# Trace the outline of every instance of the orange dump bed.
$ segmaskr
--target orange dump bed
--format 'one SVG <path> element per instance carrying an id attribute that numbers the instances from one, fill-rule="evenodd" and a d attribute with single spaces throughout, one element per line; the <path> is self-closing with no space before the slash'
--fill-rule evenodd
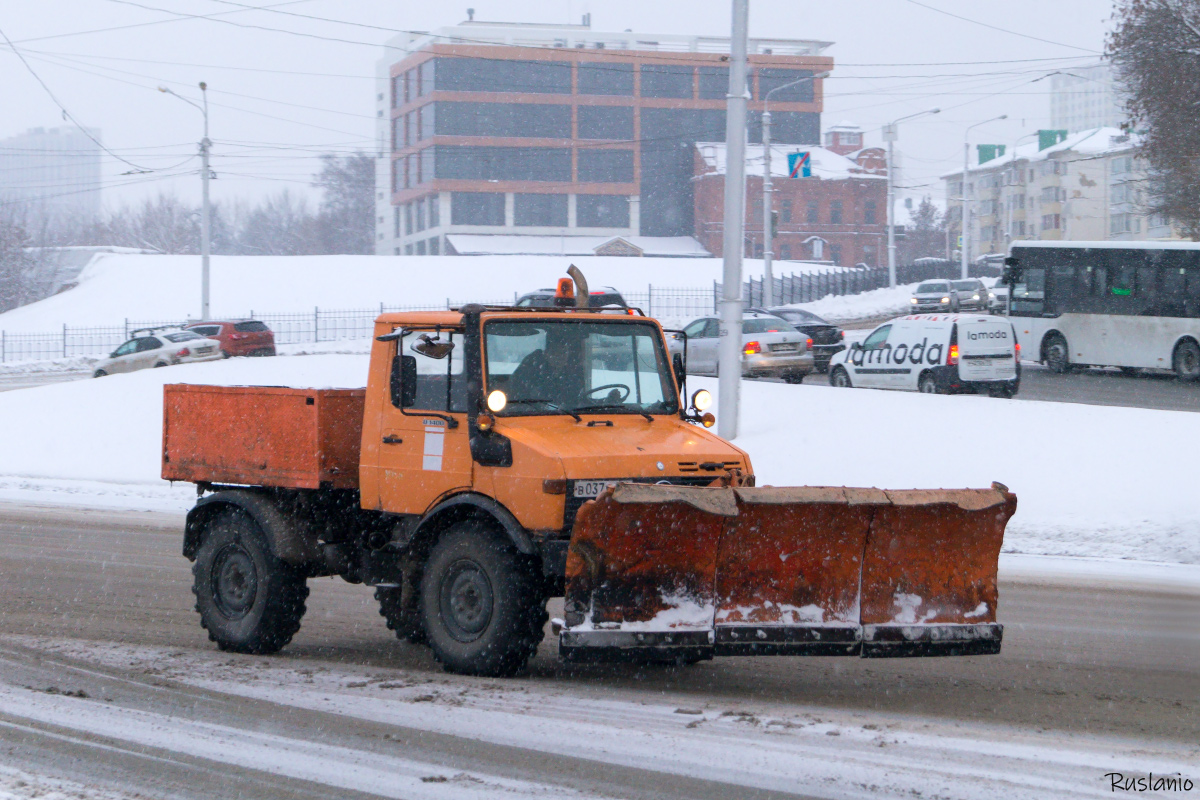
<path id="1" fill-rule="evenodd" d="M 163 447 L 162 478 L 174 481 L 222 483 L 295 488 L 357 488 L 365 389 L 302 389 L 275 387 L 230 387 L 180 384 L 164 386 Z"/>

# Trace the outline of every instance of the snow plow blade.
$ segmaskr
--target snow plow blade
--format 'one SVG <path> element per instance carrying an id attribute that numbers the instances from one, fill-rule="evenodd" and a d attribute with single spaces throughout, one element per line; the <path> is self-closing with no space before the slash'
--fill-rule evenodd
<path id="1" fill-rule="evenodd" d="M 560 640 L 560 653 L 569 660 L 692 660 L 720 655 L 857 655 L 875 657 L 994 654 L 1000 651 L 1002 628 L 996 621 L 996 570 L 1005 525 L 1015 511 L 1016 498 L 998 483 L 986 490 L 890 491 L 833 487 L 703 488 L 622 483 L 579 509 L 567 558 L 566 617 Z"/>

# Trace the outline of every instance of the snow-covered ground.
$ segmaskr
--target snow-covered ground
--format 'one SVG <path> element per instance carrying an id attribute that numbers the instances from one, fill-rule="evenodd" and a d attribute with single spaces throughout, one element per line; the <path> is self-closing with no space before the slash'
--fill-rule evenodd
<path id="1" fill-rule="evenodd" d="M 890 288 L 883 288 L 857 294 L 837 296 L 831 295 L 816 301 L 790 306 L 806 310 L 831 322 L 847 322 L 859 320 L 901 315 L 909 312 L 910 299 L 917 284 L 909 284 Z"/>
<path id="2" fill-rule="evenodd" d="M 1177 443 L 1200 439 L 1200 414 L 967 396 L 936 396 L 743 381 L 741 433 L 736 442 L 750 452 L 760 484 L 877 486 L 887 488 L 985 487 L 998 480 L 1018 494 L 1019 508 L 1008 529 L 1006 552 L 1200 564 L 1200 495 Z M 363 387 L 367 372 L 366 344 L 347 347 L 358 352 L 212 362 L 44 386 L 0 394 L 0 418 L 5 420 L 0 457 L 0 499 L 163 511 L 184 511 L 195 497 L 189 486 L 172 486 L 160 480 L 161 388 L 164 383 L 256 384 L 325 387 Z M 692 378 L 690 388 L 715 387 L 715 380 Z"/>
<path id="3" fill-rule="evenodd" d="M 646 292 L 652 284 L 657 293 L 682 288 L 709 297 L 714 281 L 721 281 L 722 260 L 707 258 L 656 258 L 513 256 L 448 257 L 444 256 L 332 256 L 254 257 L 214 256 L 211 261 L 213 314 L 219 317 L 255 313 L 311 312 L 314 307 L 325 309 L 369 309 L 387 306 L 443 307 L 446 302 L 505 302 L 524 292 L 554 285 L 572 262 L 582 269 L 593 289 L 611 286 L 628 293 Z M 101 254 L 81 273 L 78 286 L 50 298 L 0 314 L 0 328 L 9 332 L 61 330 L 62 326 L 121 325 L 124 320 L 178 320 L 197 314 L 200 282 L 199 258 L 189 256 Z M 776 272 L 830 271 L 834 268 L 787 262 L 776 265 Z M 761 277 L 762 260 L 746 260 L 745 277 Z"/>

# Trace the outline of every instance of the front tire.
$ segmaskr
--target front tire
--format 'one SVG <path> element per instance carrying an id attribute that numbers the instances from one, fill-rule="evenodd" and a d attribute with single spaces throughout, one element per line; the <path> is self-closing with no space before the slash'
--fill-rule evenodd
<path id="1" fill-rule="evenodd" d="M 1183 382 L 1194 382 L 1200 378 L 1200 346 L 1193 341 L 1184 341 L 1177 346 L 1173 358 L 1173 368 L 1178 379 Z"/>
<path id="2" fill-rule="evenodd" d="M 195 607 L 210 638 L 221 650 L 252 654 L 275 653 L 288 643 L 299 629 L 309 591 L 302 575 L 274 555 L 264 533 L 248 515 L 240 511 L 222 511 L 206 523 L 193 567 Z"/>
<path id="3" fill-rule="evenodd" d="M 1048 369 L 1057 374 L 1065 374 L 1071 371 L 1071 365 L 1068 345 L 1066 339 L 1058 334 L 1052 334 L 1047 340 L 1044 346 L 1044 360 Z"/>
<path id="4" fill-rule="evenodd" d="M 791 373 L 785 373 L 782 377 L 783 381 L 788 384 L 801 384 L 808 373 L 806 372 L 795 372 Z"/>
<path id="5" fill-rule="evenodd" d="M 105 370 L 101 369 L 97 369 L 94 373 L 93 378 L 99 378 L 107 376 L 109 374 Z"/>
<path id="6" fill-rule="evenodd" d="M 852 388 L 852 384 L 848 373 L 843 366 L 838 366 L 833 368 L 830 374 L 829 381 L 831 386 L 839 388 Z"/>
<path id="7" fill-rule="evenodd" d="M 449 529 L 434 546 L 424 566 L 419 596 L 422 625 L 434 654 L 448 672 L 492 677 L 511 676 L 523 668 L 543 638 L 546 619 L 545 598 L 536 561 L 519 553 L 503 535 L 480 521 L 466 520 Z"/>

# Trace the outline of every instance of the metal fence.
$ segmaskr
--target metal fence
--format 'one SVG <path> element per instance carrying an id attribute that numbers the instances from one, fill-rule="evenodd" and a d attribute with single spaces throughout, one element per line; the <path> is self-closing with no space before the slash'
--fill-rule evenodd
<path id="1" fill-rule="evenodd" d="M 15 332 L 0 330 L 0 362 L 103 355 L 115 349 L 138 329 L 184 325 L 189 320 L 125 320 L 122 325 L 74 327 L 64 324 L 60 330 L 36 332 Z M 276 343 L 281 345 L 369 338 L 377 315 L 387 312 L 447 309 L 476 301 L 447 298 L 444 306 L 382 304 L 374 308 L 334 309 L 314 307 L 311 311 L 284 313 L 251 311 L 243 316 L 265 322 L 275 334 Z M 887 270 L 864 268 L 788 274 L 775 277 L 775 297 L 778 304 L 811 302 L 827 296 L 854 294 L 888 286 Z M 644 290 L 627 287 L 623 294 L 627 302 L 652 316 L 678 323 L 717 312 L 721 287 L 716 281 L 709 287 L 679 287 L 647 285 Z M 959 269 L 955 262 L 926 260 L 922 263 L 897 267 L 897 282 L 901 284 L 936 278 L 957 278 Z M 750 307 L 763 304 L 763 280 L 751 279 L 744 283 L 742 297 Z M 491 302 L 500 305 L 512 302 L 506 299 Z"/>

